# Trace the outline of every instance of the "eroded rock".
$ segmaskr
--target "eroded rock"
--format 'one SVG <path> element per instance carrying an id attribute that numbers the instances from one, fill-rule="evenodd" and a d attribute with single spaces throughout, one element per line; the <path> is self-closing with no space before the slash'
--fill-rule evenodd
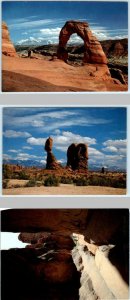
<path id="1" fill-rule="evenodd" d="M 45 146 L 45 150 L 47 153 L 47 158 L 46 169 L 56 170 L 57 169 L 61 168 L 61 166 L 57 161 L 53 153 L 52 154 L 53 140 L 50 136 L 46 141 Z"/>
<path id="2" fill-rule="evenodd" d="M 73 171 L 74 170 L 87 170 L 88 168 L 88 147 L 87 145 L 82 143 L 76 144 L 72 143 L 68 148 L 67 153 L 67 167 L 71 167 Z"/>
<path id="3" fill-rule="evenodd" d="M 73 21 L 72 19 L 71 21 L 67 21 L 63 27 L 60 32 L 59 39 L 59 45 L 57 54 L 59 59 L 61 59 L 65 61 L 67 61 L 68 55 L 66 48 L 66 45 L 71 35 L 75 33 L 84 41 L 84 49 L 85 47 L 84 56 L 84 63 L 106 64 L 107 64 L 107 59 L 105 54 L 100 43 L 97 39 L 92 33 L 87 22 Z"/>
<path id="4" fill-rule="evenodd" d="M 2 53 L 7 56 L 16 57 L 17 57 L 17 54 L 13 44 L 11 41 L 9 33 L 8 28 L 5 22 L 2 22 Z"/>

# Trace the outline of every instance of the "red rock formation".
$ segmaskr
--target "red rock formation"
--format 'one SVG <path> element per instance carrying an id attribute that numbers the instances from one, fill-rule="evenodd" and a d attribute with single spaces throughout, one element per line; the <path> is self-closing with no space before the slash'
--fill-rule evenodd
<path id="1" fill-rule="evenodd" d="M 67 61 L 67 59 L 68 55 L 65 47 L 71 35 L 75 33 L 83 39 L 84 43 L 85 50 L 84 55 L 84 63 L 106 64 L 107 64 L 107 59 L 100 43 L 95 36 L 94 37 L 89 27 L 88 23 L 84 22 L 74 21 L 67 21 L 64 26 L 61 30 L 59 37 L 59 46 L 57 54 L 59 59 L 63 59 L 61 60 Z"/>
<path id="2" fill-rule="evenodd" d="M 9 34 L 8 28 L 5 22 L 2 22 L 2 53 L 5 55 L 13 57 L 17 56 L 17 54 L 13 44 L 11 41 Z"/>
<path id="3" fill-rule="evenodd" d="M 37 232 L 41 231 L 56 232 L 62 231 L 68 235 L 74 232 L 84 234 L 86 241 L 94 240 L 96 244 L 100 245 L 101 244 L 111 243 L 111 240 L 115 234 L 122 225 L 124 218 L 128 219 L 128 210 L 118 209 L 81 209 L 19 209 L 13 209 L 9 210 L 3 210 L 1 213 L 1 231 L 10 232 Z"/>
<path id="4" fill-rule="evenodd" d="M 50 136 L 46 141 L 45 146 L 45 150 L 47 153 L 47 158 L 46 169 L 56 170 L 57 169 L 61 168 L 61 166 L 57 161 L 55 157 L 52 152 L 53 142 L 53 140 Z"/>
<path id="5" fill-rule="evenodd" d="M 72 144 L 68 147 L 67 154 L 67 167 L 71 167 L 73 171 L 74 170 L 87 170 L 88 166 L 88 146 L 86 144 L 80 143 L 78 144 Z"/>

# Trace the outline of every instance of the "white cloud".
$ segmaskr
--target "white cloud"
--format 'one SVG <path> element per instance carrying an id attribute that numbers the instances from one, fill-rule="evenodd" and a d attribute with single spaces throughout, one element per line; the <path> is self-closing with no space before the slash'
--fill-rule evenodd
<path id="1" fill-rule="evenodd" d="M 108 147 L 101 149 L 104 150 L 106 152 L 117 152 L 118 151 L 117 147 L 113 146 L 106 146 Z"/>
<path id="2" fill-rule="evenodd" d="M 22 148 L 24 149 L 31 150 L 33 148 L 29 146 L 23 146 Z"/>
<path id="3" fill-rule="evenodd" d="M 102 158 L 104 154 L 98 150 L 94 148 L 90 147 L 88 147 L 89 156 L 100 158 Z"/>
<path id="4" fill-rule="evenodd" d="M 41 162 L 44 166 L 46 164 L 46 160 L 42 160 L 44 159 L 40 160 L 40 164 Z"/>
<path id="5" fill-rule="evenodd" d="M 45 144 L 46 140 L 46 138 L 39 138 L 31 137 L 27 139 L 27 143 L 29 143 L 31 145 L 35 145 L 39 146 L 42 145 L 43 146 Z"/>
<path id="6" fill-rule="evenodd" d="M 103 143 L 104 146 L 109 146 L 122 147 L 126 147 L 127 140 L 125 138 L 124 140 L 120 139 L 121 140 L 108 140 Z"/>
<path id="7" fill-rule="evenodd" d="M 32 155 L 28 153 L 23 152 L 23 153 L 21 152 L 19 153 L 17 153 L 17 155 L 15 157 L 7 154 L 3 154 L 3 159 L 7 161 L 12 160 L 19 161 L 17 160 L 22 161 L 26 161 L 34 159 L 34 160 L 38 161 L 40 161 L 38 160 L 43 158 L 43 156 Z"/>
<path id="8" fill-rule="evenodd" d="M 60 135 L 52 135 L 53 141 L 53 147 L 56 148 L 56 149 L 64 152 L 65 151 L 67 151 L 68 146 L 72 143 L 85 143 L 89 145 L 92 144 L 96 144 L 96 140 L 95 138 L 85 137 L 78 135 L 74 134 L 71 132 L 67 131 L 63 131 Z M 31 137 L 27 139 L 27 143 L 32 144 L 30 145 L 35 145 L 40 146 L 40 145 L 44 146 L 46 141 L 46 138 L 39 138 Z"/>
<path id="9" fill-rule="evenodd" d="M 40 31 L 43 35 L 48 37 L 51 36 L 57 36 L 57 38 L 58 38 L 61 28 L 59 27 L 55 28 L 48 28 L 40 29 Z"/>
<path id="10" fill-rule="evenodd" d="M 26 138 L 31 136 L 32 135 L 27 132 L 24 132 L 12 130 L 5 130 L 7 131 L 3 132 L 3 135 L 7 138 Z"/>
<path id="11" fill-rule="evenodd" d="M 22 20 L 22 22 L 18 22 L 18 21 L 15 23 L 10 24 L 9 27 L 11 29 L 20 30 L 18 29 L 22 30 L 21 29 L 27 30 L 25 29 L 29 28 L 27 29 L 31 28 L 35 28 L 40 26 L 44 26 L 52 23 L 55 21 L 52 19 L 44 19 L 46 20 L 41 19 L 43 20 L 38 20 L 28 21 Z"/>
<path id="12" fill-rule="evenodd" d="M 11 149 L 9 150 L 8 151 L 8 152 L 15 153 L 19 152 L 18 151 L 18 150 Z"/>

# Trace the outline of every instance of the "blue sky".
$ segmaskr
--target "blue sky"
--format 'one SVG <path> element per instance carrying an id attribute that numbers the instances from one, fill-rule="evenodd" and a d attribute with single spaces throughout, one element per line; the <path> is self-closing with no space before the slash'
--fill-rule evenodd
<path id="1" fill-rule="evenodd" d="M 128 4 L 125 2 L 109 2 L 77 1 L 65 1 L 61 2 L 55 1 L 45 1 L 41 2 L 37 1 L 4 1 L 2 4 L 2 19 L 7 23 L 11 36 L 12 41 L 15 43 L 24 44 L 29 41 L 35 43 L 41 43 L 45 44 L 50 43 L 57 43 L 60 30 L 67 20 L 74 20 L 87 21 L 94 34 L 101 40 L 120 38 L 128 37 Z M 71 42 L 75 42 L 82 41 L 76 35 L 71 36 Z"/>
<path id="2" fill-rule="evenodd" d="M 42 163 L 44 167 L 46 160 L 46 153 L 44 149 L 44 145 L 46 140 L 50 135 L 53 139 L 53 152 L 59 162 L 66 163 L 66 153 L 68 146 L 72 143 L 80 143 L 80 142 L 88 144 L 89 158 L 89 167 L 94 166 L 106 166 L 110 168 L 114 166 L 123 169 L 126 167 L 126 108 L 104 108 L 100 107 L 96 108 L 82 107 L 74 107 L 70 108 L 66 107 L 60 108 L 61 107 L 29 108 L 24 107 L 18 108 L 3 108 L 3 157 L 6 162 L 13 159 L 13 160 L 21 162 L 31 160 Z"/>

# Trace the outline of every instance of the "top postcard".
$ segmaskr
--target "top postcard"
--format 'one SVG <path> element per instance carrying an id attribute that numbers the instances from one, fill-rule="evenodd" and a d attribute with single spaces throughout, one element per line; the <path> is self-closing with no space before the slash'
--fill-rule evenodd
<path id="1" fill-rule="evenodd" d="M 2 8 L 2 92 L 121 92 L 128 91 L 128 3 L 123 1 L 121 2 L 99 1 L 2 1 Z"/>

